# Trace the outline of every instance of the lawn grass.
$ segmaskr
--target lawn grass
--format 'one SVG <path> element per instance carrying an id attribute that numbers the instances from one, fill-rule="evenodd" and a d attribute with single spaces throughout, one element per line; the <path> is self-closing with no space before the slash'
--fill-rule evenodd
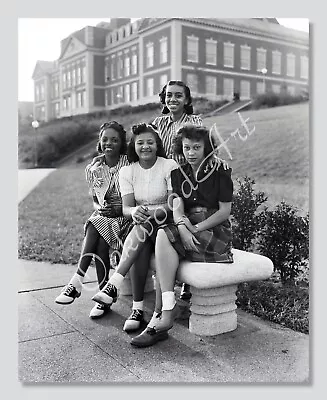
<path id="1" fill-rule="evenodd" d="M 309 290 L 305 287 L 289 287 L 269 281 L 259 281 L 239 284 L 236 304 L 243 310 L 251 313 L 263 319 L 271 321 L 280 324 L 293 330 L 308 334 L 309 332 Z"/>
<path id="2" fill-rule="evenodd" d="M 83 227 L 85 221 L 92 212 L 92 202 L 84 176 L 83 168 L 77 167 L 59 169 L 53 172 L 40 183 L 38 187 L 19 204 L 18 216 L 18 223 L 19 257 L 30 260 L 47 261 L 54 263 L 69 263 L 74 264 L 78 262 L 81 245 L 84 236 Z"/>

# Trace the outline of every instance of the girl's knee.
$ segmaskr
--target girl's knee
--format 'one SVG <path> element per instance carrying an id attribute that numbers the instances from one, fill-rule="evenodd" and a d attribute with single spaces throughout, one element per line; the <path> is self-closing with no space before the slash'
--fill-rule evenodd
<path id="1" fill-rule="evenodd" d="M 156 247 L 157 245 L 166 244 L 164 245 L 170 244 L 170 242 L 166 233 L 164 230 L 165 229 L 159 229 L 157 233 L 156 240 Z"/>

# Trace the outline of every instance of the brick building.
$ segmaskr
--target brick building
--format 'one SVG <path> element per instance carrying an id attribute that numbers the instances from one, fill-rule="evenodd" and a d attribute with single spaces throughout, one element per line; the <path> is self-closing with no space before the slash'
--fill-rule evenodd
<path id="1" fill-rule="evenodd" d="M 188 83 L 194 96 L 205 96 L 213 99 L 232 98 L 236 92 L 242 99 L 248 99 L 266 91 L 298 93 L 309 90 L 309 34 L 282 26 L 273 18 L 230 19 L 184 18 L 146 18 L 137 20 L 132 23 L 129 18 L 112 18 L 110 23 L 100 23 L 96 27 L 88 26 L 75 32 L 61 41 L 61 53 L 57 61 L 37 61 L 32 78 L 34 82 L 34 118 L 47 121 L 56 118 L 113 108 L 126 104 L 135 105 L 158 101 L 158 94 L 161 88 L 169 79 L 182 80 Z"/>

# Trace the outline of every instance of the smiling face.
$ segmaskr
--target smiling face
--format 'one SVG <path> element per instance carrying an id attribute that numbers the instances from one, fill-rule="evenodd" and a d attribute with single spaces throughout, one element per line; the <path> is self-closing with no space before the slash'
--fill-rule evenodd
<path id="1" fill-rule="evenodd" d="M 197 168 L 198 168 L 205 157 L 204 152 L 205 147 L 204 142 L 203 140 L 191 140 L 187 138 L 183 138 L 182 143 L 183 153 L 186 160 L 192 167 Z"/>
<path id="2" fill-rule="evenodd" d="M 145 132 L 140 134 L 135 137 L 135 151 L 140 160 L 149 161 L 153 160 L 156 158 L 157 148 L 157 144 L 154 135 L 150 132 Z"/>
<path id="3" fill-rule="evenodd" d="M 184 105 L 188 104 L 188 99 L 186 98 L 185 91 L 184 87 L 175 84 L 173 85 L 168 85 L 166 88 L 166 93 L 165 102 L 167 107 L 171 113 L 176 114 L 182 114 L 184 110 Z"/>
<path id="4" fill-rule="evenodd" d="M 103 153 L 107 156 L 111 158 L 118 157 L 120 153 L 120 150 L 122 143 L 121 139 L 118 132 L 111 128 L 107 128 L 102 134 L 100 140 L 100 146 Z"/>

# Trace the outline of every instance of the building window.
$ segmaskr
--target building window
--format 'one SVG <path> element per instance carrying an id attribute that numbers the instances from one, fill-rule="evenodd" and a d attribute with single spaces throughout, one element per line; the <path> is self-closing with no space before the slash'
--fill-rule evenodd
<path id="1" fill-rule="evenodd" d="M 267 50 L 259 48 L 261 49 L 257 49 L 257 71 L 260 71 L 260 73 L 263 68 L 266 68 L 266 51 Z"/>
<path id="2" fill-rule="evenodd" d="M 110 71 L 109 58 L 105 58 L 105 68 L 104 77 L 104 81 L 107 82 L 110 80 Z"/>
<path id="3" fill-rule="evenodd" d="M 85 84 L 86 80 L 86 67 L 84 61 L 82 64 L 81 77 L 82 83 L 84 82 Z"/>
<path id="4" fill-rule="evenodd" d="M 273 51 L 272 54 L 272 73 L 275 74 L 281 74 L 281 52 L 277 51 Z"/>
<path id="5" fill-rule="evenodd" d="M 246 80 L 241 80 L 240 91 L 241 92 L 240 94 L 241 98 L 250 99 L 250 82 Z"/>
<path id="6" fill-rule="evenodd" d="M 58 117 L 60 114 L 60 105 L 57 101 L 57 103 L 55 103 L 55 117 Z"/>
<path id="7" fill-rule="evenodd" d="M 164 87 L 163 86 L 167 84 L 168 80 L 168 75 L 166 74 L 162 75 L 160 77 L 160 89 Z"/>
<path id="8" fill-rule="evenodd" d="M 187 61 L 190 62 L 198 62 L 199 55 L 198 46 L 199 38 L 194 36 L 188 36 L 187 39 Z"/>
<path id="9" fill-rule="evenodd" d="M 212 65 L 216 65 L 217 61 L 217 41 L 210 39 L 206 39 L 206 64 Z"/>
<path id="10" fill-rule="evenodd" d="M 70 110 L 71 106 L 71 97 L 69 96 L 65 96 L 63 99 L 63 107 L 65 111 L 66 111 Z"/>
<path id="11" fill-rule="evenodd" d="M 86 105 L 86 90 L 83 90 L 81 93 L 81 107 L 85 107 Z"/>
<path id="12" fill-rule="evenodd" d="M 45 87 L 43 83 L 40 85 L 40 94 L 41 100 L 44 100 L 45 98 Z"/>
<path id="13" fill-rule="evenodd" d="M 295 77 L 295 55 L 291 54 L 287 54 L 287 76 Z"/>
<path id="14" fill-rule="evenodd" d="M 192 73 L 187 73 L 187 84 L 189 87 L 191 91 L 191 93 L 197 93 L 198 91 L 198 82 L 197 75 Z"/>
<path id="15" fill-rule="evenodd" d="M 64 68 L 63 71 L 62 79 L 63 85 L 63 89 L 66 89 L 66 72 Z"/>
<path id="16" fill-rule="evenodd" d="M 137 100 L 137 96 L 138 84 L 137 82 L 133 82 L 131 85 L 131 95 L 132 101 L 136 101 Z"/>
<path id="17" fill-rule="evenodd" d="M 154 48 L 153 43 L 147 43 L 146 48 L 146 67 L 149 68 L 153 66 L 154 64 Z"/>
<path id="18" fill-rule="evenodd" d="M 131 73 L 133 74 L 137 74 L 137 54 L 133 54 L 132 57 L 132 69 Z"/>
<path id="19" fill-rule="evenodd" d="M 59 97 L 59 85 L 58 81 L 55 81 L 54 86 L 54 93 L 56 98 Z"/>
<path id="20" fill-rule="evenodd" d="M 224 43 L 224 67 L 234 67 L 234 44 L 230 43 Z"/>
<path id="21" fill-rule="evenodd" d="M 148 78 L 147 81 L 147 96 L 153 96 L 154 94 L 154 79 L 152 78 Z"/>
<path id="22" fill-rule="evenodd" d="M 121 57 L 119 57 L 117 63 L 117 78 L 121 78 L 122 76 L 123 65 L 123 61 Z"/>
<path id="23" fill-rule="evenodd" d="M 72 71 L 68 70 L 67 75 L 67 87 L 70 88 L 71 86 L 71 72 Z"/>
<path id="24" fill-rule="evenodd" d="M 76 84 L 76 71 L 74 66 L 73 65 L 72 74 L 72 86 L 74 87 Z"/>
<path id="25" fill-rule="evenodd" d="M 250 70 L 251 68 L 251 49 L 250 47 L 246 45 L 242 45 L 241 48 L 241 69 L 246 70 Z"/>
<path id="26" fill-rule="evenodd" d="M 125 86 L 125 102 L 130 102 L 130 86 L 131 85 L 127 84 Z"/>
<path id="27" fill-rule="evenodd" d="M 125 76 L 129 76 L 130 74 L 130 59 L 131 58 L 127 57 L 125 59 L 125 64 L 124 66 L 125 70 L 124 72 Z"/>
<path id="28" fill-rule="evenodd" d="M 113 82 L 115 79 L 115 57 L 112 57 L 111 59 L 111 63 L 110 67 L 111 71 L 110 78 Z"/>
<path id="29" fill-rule="evenodd" d="M 264 84 L 262 81 L 258 81 L 256 85 L 257 87 L 257 94 L 263 94 L 265 90 L 263 89 L 265 89 Z"/>
<path id="30" fill-rule="evenodd" d="M 35 89 L 35 101 L 38 102 L 39 100 L 40 94 L 39 90 L 39 86 L 36 86 Z"/>
<path id="31" fill-rule="evenodd" d="M 217 91 L 217 80 L 215 76 L 206 76 L 206 94 L 211 94 L 216 95 Z"/>
<path id="32" fill-rule="evenodd" d="M 110 90 L 105 90 L 105 106 L 109 106 L 110 104 L 110 97 L 109 99 L 110 94 Z"/>
<path id="33" fill-rule="evenodd" d="M 168 59 L 168 41 L 167 37 L 165 37 L 160 39 L 160 64 L 167 63 Z"/>
<path id="34" fill-rule="evenodd" d="M 306 56 L 301 56 L 301 73 L 300 77 L 303 79 L 308 79 L 309 77 L 309 66 L 308 57 Z"/>
<path id="35" fill-rule="evenodd" d="M 224 83 L 223 81 L 224 89 L 224 95 L 227 96 L 233 96 L 234 94 L 234 80 L 229 78 L 224 78 Z"/>
<path id="36" fill-rule="evenodd" d="M 117 97 L 118 101 L 118 103 L 124 102 L 123 101 L 123 86 L 119 86 L 118 89 Z"/>
<path id="37" fill-rule="evenodd" d="M 277 94 L 280 93 L 280 85 L 278 84 L 272 84 L 272 91 Z"/>
<path id="38" fill-rule="evenodd" d="M 81 66 L 82 65 L 78 64 L 77 71 L 77 84 L 80 84 L 81 82 Z"/>

